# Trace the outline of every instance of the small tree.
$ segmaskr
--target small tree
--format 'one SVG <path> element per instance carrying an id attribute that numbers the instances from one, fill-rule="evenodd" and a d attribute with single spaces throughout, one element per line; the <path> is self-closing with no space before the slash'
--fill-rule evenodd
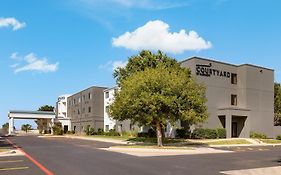
<path id="1" fill-rule="evenodd" d="M 35 120 L 36 125 L 37 123 L 37 129 L 38 129 L 40 134 L 42 134 L 44 131 L 44 133 L 48 133 L 48 131 L 45 131 L 45 128 L 47 128 L 47 126 L 50 121 L 51 120 L 45 119 L 37 119 L 38 120 Z M 38 110 L 39 111 L 47 111 L 52 112 L 54 111 L 54 107 L 49 105 L 43 105 L 45 106 L 41 106 Z"/>
<path id="2" fill-rule="evenodd" d="M 24 124 L 21 126 L 21 130 L 25 131 L 26 133 L 30 130 L 32 130 L 32 126 L 29 124 Z"/>
<path id="3" fill-rule="evenodd" d="M 114 119 L 121 120 L 126 120 L 128 119 L 135 123 L 142 125 L 151 125 L 156 127 L 157 135 L 157 142 L 158 146 L 162 146 L 162 130 L 164 125 L 166 125 L 167 121 L 174 123 L 179 120 L 187 121 L 191 124 L 205 121 L 208 117 L 207 113 L 207 109 L 205 105 L 206 100 L 205 95 L 205 88 L 194 80 L 191 75 L 190 70 L 177 66 L 168 66 L 163 63 L 159 63 L 156 67 L 143 69 L 145 71 L 137 71 L 128 76 L 120 81 L 120 91 L 115 94 L 115 100 L 110 107 L 109 113 Z"/>
<path id="4" fill-rule="evenodd" d="M 281 85 L 279 83 L 275 83 L 274 86 L 274 124 L 280 126 L 281 124 Z"/>
<path id="5" fill-rule="evenodd" d="M 2 130 L 4 133 L 8 132 L 9 127 L 9 123 L 6 123 L 2 125 Z"/>

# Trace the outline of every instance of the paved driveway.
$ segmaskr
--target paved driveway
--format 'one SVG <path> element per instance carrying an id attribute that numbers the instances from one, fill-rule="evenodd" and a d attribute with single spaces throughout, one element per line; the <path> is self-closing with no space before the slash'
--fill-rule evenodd
<path id="1" fill-rule="evenodd" d="M 140 157 L 119 153 L 101 150 L 98 148 L 107 148 L 113 144 L 100 142 L 74 139 L 60 138 L 41 138 L 29 136 L 24 137 L 16 137 L 10 138 L 11 141 L 20 147 L 29 155 L 49 170 L 55 174 L 62 175 L 88 175 L 92 174 L 97 175 L 159 175 L 179 175 L 183 174 L 194 175 L 214 175 L 218 174 L 222 171 L 236 170 L 253 168 L 279 166 L 280 165 L 281 155 L 281 147 L 269 147 L 264 150 L 255 149 L 255 150 L 236 151 L 233 153 L 207 154 L 195 155 L 187 155 L 152 157 Z M 38 174 L 39 168 L 35 166 L 30 166 L 30 170 L 34 170 L 34 174 Z M 30 175 L 30 171 L 26 173 L 22 170 L 22 174 L 27 174 Z"/>

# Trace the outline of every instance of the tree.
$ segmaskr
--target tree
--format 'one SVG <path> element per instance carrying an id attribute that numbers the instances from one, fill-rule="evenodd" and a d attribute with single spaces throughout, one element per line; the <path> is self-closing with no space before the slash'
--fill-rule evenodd
<path id="1" fill-rule="evenodd" d="M 32 126 L 29 124 L 24 124 L 21 126 L 21 130 L 25 131 L 26 133 L 30 130 L 32 130 Z"/>
<path id="2" fill-rule="evenodd" d="M 2 125 L 2 129 L 8 129 L 9 127 L 9 123 L 8 122 Z"/>
<path id="3" fill-rule="evenodd" d="M 145 68 L 143 71 L 136 71 L 125 78 L 121 78 L 120 85 L 120 91 L 115 94 L 115 100 L 110 107 L 109 113 L 113 118 L 121 121 L 128 119 L 135 123 L 142 125 L 151 125 L 156 127 L 157 135 L 157 142 L 158 146 L 162 146 L 162 129 L 165 124 L 166 126 L 167 121 L 174 123 L 179 120 L 186 121 L 191 124 L 195 124 L 206 120 L 208 116 L 205 104 L 206 103 L 205 90 L 204 86 L 198 84 L 192 76 L 190 70 L 186 68 L 182 68 L 176 64 L 173 66 L 167 66 L 163 61 L 154 66 Z M 133 72 L 131 69 L 127 72 Z"/>
<path id="4" fill-rule="evenodd" d="M 122 80 L 125 79 L 134 73 L 139 71 L 143 71 L 147 68 L 155 68 L 159 66 L 160 64 L 165 67 L 180 67 L 180 64 L 174 59 L 169 57 L 163 53 L 164 52 L 159 51 L 155 54 L 154 55 L 151 51 L 145 50 L 143 50 L 137 55 L 130 57 L 127 64 L 124 68 L 120 68 L 120 67 L 115 70 L 113 74 L 114 78 L 116 78 L 117 84 L 119 85 Z"/>
<path id="5" fill-rule="evenodd" d="M 8 122 L 2 125 L 2 130 L 4 133 L 8 132 L 9 127 L 9 123 Z"/>
<path id="6" fill-rule="evenodd" d="M 53 106 L 45 105 L 43 106 L 42 106 L 37 110 L 40 111 L 50 111 L 50 112 L 54 111 L 54 107 Z"/>
<path id="7" fill-rule="evenodd" d="M 37 129 L 38 129 L 40 134 L 44 133 L 43 132 L 47 133 L 49 131 L 44 131 L 50 121 L 51 120 L 45 119 L 38 119 L 34 122 L 37 124 Z M 43 105 L 45 106 L 41 106 L 38 110 L 39 111 L 48 111 L 52 112 L 54 111 L 54 107 L 49 105 Z"/>
<path id="8" fill-rule="evenodd" d="M 279 83 L 275 83 L 274 86 L 274 125 L 279 126 L 281 125 L 281 85 Z"/>

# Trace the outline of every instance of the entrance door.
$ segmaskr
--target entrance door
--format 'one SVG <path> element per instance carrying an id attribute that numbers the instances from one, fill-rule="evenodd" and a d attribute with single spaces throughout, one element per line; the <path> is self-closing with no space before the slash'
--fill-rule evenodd
<path id="1" fill-rule="evenodd" d="M 238 137 L 238 133 L 237 130 L 238 132 L 237 126 L 237 122 L 232 122 L 232 137 Z"/>
<path id="2" fill-rule="evenodd" d="M 68 130 L 68 125 L 64 125 L 64 133 L 66 134 Z"/>

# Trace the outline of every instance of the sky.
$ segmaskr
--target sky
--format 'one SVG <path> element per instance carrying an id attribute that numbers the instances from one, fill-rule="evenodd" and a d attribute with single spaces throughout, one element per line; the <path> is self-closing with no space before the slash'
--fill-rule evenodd
<path id="1" fill-rule="evenodd" d="M 126 65 L 127 58 L 138 53 L 141 49 L 146 49 L 155 51 L 160 49 L 168 55 L 180 61 L 193 56 L 208 58 L 235 64 L 249 63 L 275 69 L 275 81 L 281 82 L 281 50 L 280 46 L 281 36 L 281 1 L 277 0 L 153 0 L 50 0 L 46 1 L 30 0 L 0 0 L 0 7 L 0 125 L 8 121 L 7 114 L 9 110 L 36 110 L 44 104 L 54 105 L 59 95 L 76 93 L 92 85 L 110 87 L 115 85 L 115 81 L 112 75 L 114 68 Z M 14 121 L 17 128 L 23 123 L 29 121 Z"/>

